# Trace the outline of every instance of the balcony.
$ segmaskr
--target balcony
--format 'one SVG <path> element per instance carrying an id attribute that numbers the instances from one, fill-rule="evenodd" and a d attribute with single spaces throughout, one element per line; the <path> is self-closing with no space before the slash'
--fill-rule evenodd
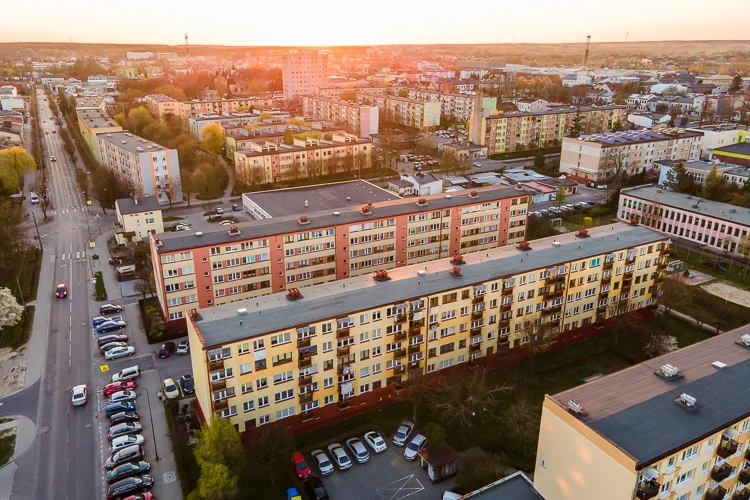
<path id="1" fill-rule="evenodd" d="M 510 312 L 512 309 L 512 303 L 508 303 L 506 304 L 502 304 L 500 309 L 502 313 L 503 312 Z"/>
<path id="2" fill-rule="evenodd" d="M 719 483 L 729 477 L 732 473 L 734 469 L 733 467 L 727 464 L 719 466 L 715 466 L 711 471 L 710 475 L 711 479 Z"/>
<path id="3" fill-rule="evenodd" d="M 557 283 L 561 283 L 565 280 L 565 275 L 557 275 L 555 276 L 546 278 L 545 281 L 545 285 L 551 285 Z"/>
<path id="4" fill-rule="evenodd" d="M 636 497 L 641 500 L 648 500 L 658 495 L 660 489 L 660 485 L 657 481 L 653 480 L 645 483 L 645 481 L 639 484 L 636 491 Z"/>
<path id="5" fill-rule="evenodd" d="M 301 392 L 299 395 L 299 400 L 300 404 L 304 404 L 309 403 L 313 401 L 313 396 L 312 392 L 308 392 L 303 394 Z"/>
<path id="6" fill-rule="evenodd" d="M 499 321 L 498 327 L 501 328 L 507 328 L 510 326 L 511 320 L 510 318 L 506 319 L 503 319 Z"/>
<path id="7" fill-rule="evenodd" d="M 472 302 L 472 304 L 484 303 L 485 297 L 483 293 L 482 295 L 478 295 L 473 297 Z"/>
<path id="8" fill-rule="evenodd" d="M 306 422 L 314 419 L 315 417 L 314 411 L 310 410 L 312 411 L 306 411 L 301 413 L 300 416 L 300 421 L 302 422 Z"/>
<path id="9" fill-rule="evenodd" d="M 469 353 L 473 353 L 481 351 L 481 343 L 474 343 L 476 344 L 471 344 L 469 347 Z"/>
<path id="10" fill-rule="evenodd" d="M 337 329 L 336 336 L 337 340 L 338 339 L 349 337 L 350 333 L 350 329 L 351 328 L 347 327 L 345 328 Z"/>
<path id="11" fill-rule="evenodd" d="M 720 486 L 708 490 L 703 496 L 703 500 L 723 500 L 726 495 L 727 491 L 726 489 Z"/>
<path id="12" fill-rule="evenodd" d="M 417 344 L 418 345 L 410 345 L 408 348 L 408 353 L 411 354 L 417 353 L 421 351 L 421 345 Z"/>
<path id="13" fill-rule="evenodd" d="M 402 365 L 394 365 L 391 369 L 393 370 L 393 374 L 396 375 L 400 375 L 404 373 L 405 371 L 405 367 Z"/>
<path id="14" fill-rule="evenodd" d="M 388 377 L 386 380 L 386 386 L 396 385 L 402 383 L 402 377 L 399 373 L 399 375 Z"/>
<path id="15" fill-rule="evenodd" d="M 547 301 L 562 297 L 565 293 L 564 289 L 560 288 L 552 290 L 551 290 L 543 294 L 543 300 Z"/>
<path id="16" fill-rule="evenodd" d="M 601 283 L 602 285 L 606 285 L 610 284 L 612 279 L 610 275 L 609 277 L 603 278 L 601 279 Z"/>
<path id="17" fill-rule="evenodd" d="M 212 381 L 211 386 L 212 391 L 217 391 L 226 389 L 227 385 L 226 383 L 226 379 L 216 381 Z"/>
<path id="18" fill-rule="evenodd" d="M 224 360 L 222 359 L 218 359 L 214 360 L 210 360 L 209 363 L 209 371 L 213 372 L 215 371 L 219 371 L 224 369 Z"/>
<path id="19" fill-rule="evenodd" d="M 408 329 L 408 336 L 411 337 L 417 336 L 421 334 L 422 332 L 421 327 L 414 326 Z"/>
<path id="20" fill-rule="evenodd" d="M 224 400 L 220 400 L 218 401 L 214 400 L 213 403 L 213 408 L 214 412 L 219 412 L 228 409 L 229 405 L 228 406 L 228 401 L 229 400 L 225 399 Z"/>
<path id="21" fill-rule="evenodd" d="M 303 387 L 307 386 L 312 385 L 312 376 L 309 375 L 307 376 L 300 377 L 298 383 L 299 383 L 299 387 Z"/>
<path id="22" fill-rule="evenodd" d="M 472 320 L 478 320 L 483 318 L 485 310 L 481 310 L 479 311 L 472 312 L 471 317 Z"/>
<path id="23" fill-rule="evenodd" d="M 732 495 L 731 500 L 750 500 L 750 489 L 742 489 L 744 490 L 737 491 Z"/>
<path id="24" fill-rule="evenodd" d="M 746 485 L 750 484 L 750 467 L 743 469 L 739 474 L 738 478 L 739 482 L 745 485 Z"/>
<path id="25" fill-rule="evenodd" d="M 738 441 L 723 438 L 716 450 L 716 454 L 720 457 L 725 459 L 730 456 L 736 453 L 739 445 Z"/>
<path id="26" fill-rule="evenodd" d="M 349 346 L 344 346 L 346 347 L 338 347 L 337 350 L 337 357 L 346 357 L 350 355 L 351 350 Z"/>
<path id="27" fill-rule="evenodd" d="M 512 287 L 504 287 L 502 291 L 502 295 L 503 297 L 512 296 L 514 291 L 514 288 Z"/>
<path id="28" fill-rule="evenodd" d="M 405 348 L 404 350 L 403 348 L 391 352 L 390 354 L 393 356 L 393 359 L 398 359 L 406 357 L 407 353 Z"/>
<path id="29" fill-rule="evenodd" d="M 600 290 L 599 293 L 599 298 L 607 297 L 609 295 L 610 291 L 610 289 L 605 289 L 607 290 Z"/>
<path id="30" fill-rule="evenodd" d="M 406 313 L 401 313 L 394 316 L 394 323 L 401 323 L 406 322 L 407 318 Z"/>
<path id="31" fill-rule="evenodd" d="M 401 331 L 394 334 L 393 339 L 394 341 L 399 342 L 406 340 L 407 336 L 407 332 Z"/>
<path id="32" fill-rule="evenodd" d="M 308 338 L 298 339 L 297 342 L 297 347 L 298 349 L 302 348 L 306 348 L 311 346 L 311 340 L 308 336 Z"/>
<path id="33" fill-rule="evenodd" d="M 603 270 L 605 271 L 613 269 L 614 264 L 614 260 L 610 261 L 606 261 L 603 265 Z"/>
<path id="34" fill-rule="evenodd" d="M 746 461 L 747 460 L 750 461 L 750 447 L 747 449 L 744 456 Z"/>
<path id="35" fill-rule="evenodd" d="M 474 336 L 481 335 L 482 331 L 482 326 L 478 326 L 480 327 L 475 327 L 470 329 L 470 336 Z"/>
<path id="36" fill-rule="evenodd" d="M 670 247 L 664 247 L 660 249 L 659 254 L 661 256 L 669 256 L 671 251 Z"/>
<path id="37" fill-rule="evenodd" d="M 298 361 L 298 367 L 299 369 L 303 369 L 311 367 L 312 363 L 312 361 L 311 357 L 303 357 L 305 358 L 300 358 Z"/>
<path id="38" fill-rule="evenodd" d="M 410 371 L 415 370 L 417 370 L 421 368 L 421 360 L 417 360 L 409 362 L 408 367 L 408 368 Z"/>

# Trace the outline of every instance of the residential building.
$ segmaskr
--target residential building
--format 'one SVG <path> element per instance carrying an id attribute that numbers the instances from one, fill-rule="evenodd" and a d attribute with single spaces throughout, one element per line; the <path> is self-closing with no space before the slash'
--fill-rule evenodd
<path id="1" fill-rule="evenodd" d="M 24 116 L 22 112 L 0 110 L 0 147 L 4 147 L 10 145 L 21 145 L 24 141 L 24 136 L 23 132 L 24 126 Z"/>
<path id="2" fill-rule="evenodd" d="M 91 151 L 96 162 L 101 162 L 100 146 L 98 136 L 98 134 L 116 132 L 123 130 L 117 123 L 98 107 L 77 107 L 76 112 L 79 130 L 85 143 Z"/>
<path id="3" fill-rule="evenodd" d="M 117 89 L 120 80 L 120 76 L 106 75 L 89 75 L 87 79 L 88 86 L 102 86 L 108 88 Z"/>
<path id="4" fill-rule="evenodd" d="M 157 144 L 125 131 L 98 134 L 101 163 L 113 172 L 120 180 L 133 188 L 134 195 L 141 197 L 150 196 L 157 198 L 161 205 L 169 204 L 173 200 L 181 201 L 183 196 L 177 151 Z"/>
<path id="5" fill-rule="evenodd" d="M 328 120 L 346 127 L 347 131 L 357 135 L 361 138 L 368 138 L 372 135 L 378 133 L 379 114 L 378 106 L 373 106 L 314 95 L 315 96 L 302 96 L 303 115 Z"/>
<path id="6" fill-rule="evenodd" d="M 711 162 L 703 161 L 690 161 L 684 162 L 685 169 L 697 184 L 703 184 L 711 169 L 715 166 L 719 175 L 720 175 L 730 183 L 735 183 L 741 187 L 749 180 L 750 174 L 750 169 L 727 163 L 722 163 L 715 160 Z M 665 185 L 668 179 L 669 174 L 677 162 L 669 160 L 664 160 L 655 163 L 654 166 L 660 169 L 659 185 Z"/>
<path id="7" fill-rule="evenodd" d="M 361 139 L 351 133 L 332 134 L 332 140 L 323 140 L 310 137 L 305 139 L 294 138 L 294 143 L 290 145 L 273 142 L 257 143 L 253 142 L 247 145 L 248 149 L 234 151 L 234 162 L 237 179 L 250 185 L 265 184 L 278 181 L 333 174 L 337 172 L 367 169 L 371 168 L 372 143 L 371 139 Z"/>
<path id="8" fill-rule="evenodd" d="M 592 79 L 586 71 L 579 71 L 575 73 L 562 76 L 561 81 L 562 85 L 565 86 L 571 87 L 579 85 L 589 85 L 592 83 Z"/>
<path id="9" fill-rule="evenodd" d="M 317 94 L 321 96 L 336 99 L 342 99 L 342 95 L 360 92 L 375 94 L 387 93 L 391 87 L 345 87 L 323 87 L 319 89 Z"/>
<path id="10" fill-rule="evenodd" d="M 401 196 L 407 196 L 411 195 L 418 196 L 425 196 L 443 193 L 443 181 L 431 173 L 423 172 L 417 172 L 413 175 L 402 174 L 398 182 L 395 180 L 389 181 L 389 189 L 395 192 Z"/>
<path id="11" fill-rule="evenodd" d="M 304 50 L 284 56 L 282 67 L 282 76 L 284 97 L 288 102 L 304 95 L 313 95 L 318 93 L 318 89 L 328 85 L 328 55 L 319 53 L 315 50 Z"/>
<path id="12" fill-rule="evenodd" d="M 442 106 L 440 102 L 429 102 L 382 94 L 372 94 L 357 92 L 357 98 L 361 103 L 378 107 L 380 120 L 407 126 L 418 129 L 424 129 L 439 126 Z"/>
<path id="13" fill-rule="evenodd" d="M 0 87 L 0 99 L 12 98 L 16 98 L 18 96 L 16 87 L 12 85 L 4 85 Z"/>
<path id="14" fill-rule="evenodd" d="M 472 160 L 486 158 L 488 149 L 486 145 L 477 145 L 467 141 L 455 142 L 449 142 L 439 143 L 437 147 L 438 152 L 444 152 L 452 154 L 456 158 L 461 161 L 470 161 Z"/>
<path id="15" fill-rule="evenodd" d="M 651 94 L 631 94 L 626 100 L 627 105 L 629 110 L 641 112 L 655 112 L 659 97 Z"/>
<path id="16" fill-rule="evenodd" d="M 439 102 L 441 106 L 441 113 L 442 117 L 448 118 L 462 123 L 467 121 L 470 117 L 474 107 L 475 98 L 474 94 L 443 92 L 421 89 L 407 88 L 405 97 L 415 100 L 429 102 Z M 497 98 L 486 97 L 482 95 L 481 100 L 482 111 L 485 116 L 497 108 Z"/>
<path id="17" fill-rule="evenodd" d="M 119 245 L 125 245 L 149 239 L 147 235 L 163 233 L 164 229 L 161 205 L 156 197 L 151 196 L 141 198 L 137 197 L 116 200 L 115 209 L 117 220 L 114 224 L 114 231 L 116 240 Z"/>
<path id="18" fill-rule="evenodd" d="M 204 309 L 193 307 L 187 321 L 198 411 L 207 423 L 214 414 L 227 419 L 242 432 L 267 423 L 283 421 L 290 429 L 321 425 L 346 416 L 339 410 L 351 407 L 374 407 L 378 399 L 388 400 L 394 386 L 399 386 L 408 376 L 437 372 L 478 358 L 505 354 L 526 344 L 531 331 L 542 325 L 554 332 L 565 332 L 602 322 L 616 312 L 633 311 L 655 303 L 668 249 L 665 236 L 644 227 L 619 224 L 591 229 L 590 239 L 567 235 L 533 241 L 530 253 L 515 247 L 498 248 L 467 255 L 460 267 L 446 258 L 424 265 L 409 266 L 378 275 L 369 274 L 335 283 L 288 290 L 287 298 L 266 297 Z"/>
<path id="19" fill-rule="evenodd" d="M 743 238 L 750 233 L 750 214 L 747 210 L 730 204 L 713 201 L 662 189 L 653 184 L 621 190 L 619 204 L 619 217 L 624 220 L 635 220 L 667 235 L 706 247 L 716 252 L 739 254 Z"/>
<path id="20" fill-rule="evenodd" d="M 549 102 L 543 99 L 530 99 L 525 98 L 516 100 L 516 105 L 519 112 L 538 112 L 547 111 Z"/>
<path id="21" fill-rule="evenodd" d="M 106 113 L 106 103 L 105 96 L 97 92 L 96 94 L 90 95 L 75 98 L 76 104 L 76 110 L 98 110 Z"/>
<path id="22" fill-rule="evenodd" d="M 132 51 L 134 52 L 126 52 L 126 59 L 131 60 L 148 60 L 154 58 L 154 52 L 138 52 Z"/>
<path id="23" fill-rule="evenodd" d="M 251 113 L 255 110 L 272 109 L 275 104 L 271 95 L 266 96 L 261 96 L 208 100 L 195 100 L 179 103 L 179 115 L 185 120 L 203 115 L 216 115 L 223 116 L 235 113 Z"/>
<path id="24" fill-rule="evenodd" d="M 331 122 L 320 120 L 309 120 L 310 127 L 288 124 L 261 123 L 254 127 L 241 126 L 235 127 L 223 127 L 225 135 L 226 151 L 226 157 L 233 158 L 235 151 L 249 149 L 251 144 L 262 144 L 268 142 L 279 144 L 283 142 L 284 133 L 288 129 L 294 134 L 302 134 L 310 132 L 318 132 L 321 139 L 329 134 L 344 134 L 348 131 L 341 125 L 335 125 Z"/>
<path id="25" fill-rule="evenodd" d="M 533 486 L 547 500 L 608 500 L 655 499 L 704 500 L 743 499 L 748 497 L 750 428 L 747 402 L 750 398 L 750 388 L 746 382 L 750 372 L 750 327 L 746 326 L 711 338 L 554 395 L 544 396 Z"/>
<path id="26" fill-rule="evenodd" d="M 654 168 L 654 162 L 665 160 L 699 160 L 702 143 L 702 132 L 688 131 L 682 129 L 670 128 L 657 131 L 612 132 L 590 135 L 583 135 L 578 138 L 565 138 L 563 141 L 560 162 L 560 172 L 587 180 L 603 180 L 618 172 L 632 175 Z"/>
<path id="27" fill-rule="evenodd" d="M 750 166 L 750 142 L 743 142 L 741 143 L 715 148 L 712 153 L 712 158 L 715 158 L 721 161 L 743 166 Z"/>
<path id="28" fill-rule="evenodd" d="M 188 125 L 191 134 L 200 139 L 204 127 L 213 123 L 218 123 L 222 128 L 237 127 L 243 127 L 249 125 L 270 126 L 274 124 L 285 124 L 291 118 L 291 114 L 287 112 L 273 111 L 265 112 L 264 120 L 261 123 L 261 111 L 255 111 L 251 112 L 241 112 L 221 114 L 201 115 L 188 118 Z"/>
<path id="29" fill-rule="evenodd" d="M 701 79 L 701 84 L 710 84 L 716 86 L 715 93 L 724 93 L 728 92 L 729 87 L 732 83 L 733 77 L 732 75 L 716 74 Z"/>
<path id="30" fill-rule="evenodd" d="M 624 122 L 626 118 L 626 106 L 613 106 L 561 106 L 551 107 L 547 111 L 502 113 L 494 114 L 482 119 L 480 137 L 483 145 L 487 145 L 489 155 L 511 151 L 531 146 L 539 147 L 561 142 L 573 125 L 576 114 L 580 113 L 581 124 L 585 133 L 603 133 L 611 130 L 615 124 Z"/>
<path id="31" fill-rule="evenodd" d="M 664 124 L 668 124 L 672 118 L 669 114 L 653 113 L 637 112 L 628 114 L 627 121 L 640 128 L 644 128 L 649 129 L 657 125 Z"/>
<path id="32" fill-rule="evenodd" d="M 151 94 L 145 96 L 144 99 L 147 108 L 152 115 L 163 121 L 168 113 L 176 117 L 180 117 L 182 103 L 170 97 L 163 94 Z"/>
<path id="33" fill-rule="evenodd" d="M 744 142 L 748 131 L 744 127 L 742 129 L 736 124 L 725 123 L 726 124 L 708 125 L 686 129 L 689 130 L 698 131 L 703 133 L 703 146 L 701 156 L 702 160 L 711 158 L 714 149 Z"/>
<path id="34" fill-rule="evenodd" d="M 159 300 L 166 318 L 174 320 L 182 319 L 189 308 L 204 308 L 286 290 L 290 287 L 302 287 L 438 259 L 459 252 L 481 251 L 524 241 L 528 202 L 527 193 L 506 187 L 484 188 L 447 197 L 443 195 L 426 196 L 422 199 L 401 199 L 389 192 L 357 183 L 341 183 L 304 190 L 283 190 L 242 196 L 246 212 L 262 220 L 239 225 L 234 233 L 223 228 L 201 234 L 168 233 L 151 241 L 151 246 Z M 372 199 L 372 205 L 352 206 L 353 200 Z M 337 194 L 343 189 L 345 196 Z"/>
<path id="35" fill-rule="evenodd" d="M 25 106 L 23 98 L 14 97 L 16 98 L 8 97 L 0 97 L 0 110 L 7 111 L 12 111 L 25 112 Z"/>

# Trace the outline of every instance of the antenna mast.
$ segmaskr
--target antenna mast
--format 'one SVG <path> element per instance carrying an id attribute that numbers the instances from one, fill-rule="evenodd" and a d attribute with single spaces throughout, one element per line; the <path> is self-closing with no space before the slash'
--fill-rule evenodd
<path id="1" fill-rule="evenodd" d="M 190 51 L 188 39 L 188 35 L 189 34 L 185 33 L 184 38 L 185 38 L 186 58 L 187 62 L 188 74 L 192 74 L 192 70 L 190 56 Z"/>
<path id="2" fill-rule="evenodd" d="M 591 35 L 587 35 L 587 39 L 585 49 L 583 64 L 584 69 L 588 71 L 588 65 L 590 49 L 590 45 Z"/>

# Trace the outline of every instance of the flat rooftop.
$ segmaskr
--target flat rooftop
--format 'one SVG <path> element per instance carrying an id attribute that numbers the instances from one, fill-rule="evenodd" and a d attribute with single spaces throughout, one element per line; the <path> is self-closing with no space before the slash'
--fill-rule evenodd
<path id="1" fill-rule="evenodd" d="M 620 193 L 623 194 L 669 207 L 692 212 L 696 214 L 739 224 L 750 226 L 750 209 L 729 204 L 705 199 L 698 197 L 666 190 L 654 185 L 648 185 L 631 188 L 623 188 Z M 697 204 L 698 208 L 693 207 Z"/>
<path id="2" fill-rule="evenodd" d="M 308 95 L 306 96 L 302 96 L 303 99 L 307 98 L 308 99 L 317 100 L 349 107 L 359 108 L 368 107 L 374 107 L 369 105 L 357 102 L 343 100 L 324 96 L 320 95 Z"/>
<path id="3" fill-rule="evenodd" d="M 77 109 L 77 113 L 87 126 L 89 129 L 110 128 L 120 127 L 117 123 L 105 113 L 98 108 L 96 109 Z"/>
<path id="4" fill-rule="evenodd" d="M 151 94 L 146 96 L 145 97 L 152 100 L 156 102 L 178 102 L 173 98 L 163 94 Z"/>
<path id="5" fill-rule="evenodd" d="M 724 152 L 728 153 L 732 153 L 746 155 L 750 155 L 750 142 L 734 144 L 718 148 L 713 149 L 714 154 L 719 154 Z"/>
<path id="6" fill-rule="evenodd" d="M 103 134 L 99 134 L 97 137 L 101 140 L 111 143 L 134 154 L 170 150 L 162 145 L 149 141 L 129 132 L 123 131 L 119 131 L 117 132 L 111 132 Z"/>
<path id="7" fill-rule="evenodd" d="M 96 108 L 101 106 L 104 100 L 104 96 L 98 95 L 93 96 L 81 97 L 76 98 L 76 108 Z"/>
<path id="8" fill-rule="evenodd" d="M 709 172 L 715 164 L 719 173 L 733 173 L 736 175 L 744 175 L 746 176 L 750 174 L 750 170 L 730 163 L 717 163 L 705 161 L 685 161 L 684 163 L 685 167 L 689 170 Z M 653 163 L 673 167 L 679 162 L 674 160 L 664 160 L 655 162 Z"/>
<path id="9" fill-rule="evenodd" d="M 270 218 L 304 214 L 323 210 L 330 211 L 345 207 L 360 206 L 367 203 L 395 199 L 399 199 L 398 195 L 383 189 L 365 180 L 359 180 L 284 189 L 244 194 L 243 198 L 248 199 L 266 213 Z"/>
<path id="10" fill-rule="evenodd" d="M 638 470 L 644 468 L 695 442 L 724 429 L 750 415 L 750 383 L 750 348 L 739 346 L 740 336 L 750 332 L 750 324 L 740 328 L 623 370 L 549 397 L 554 402 L 565 408 L 571 399 L 582 406 L 583 412 L 575 417 L 636 460 Z M 670 364 L 679 368 L 682 377 L 671 382 L 655 374 L 663 364 Z M 683 392 L 697 398 L 696 411 L 690 411 L 675 401 Z M 717 360 L 729 366 L 721 369 L 712 366 Z"/>
<path id="11" fill-rule="evenodd" d="M 702 132 L 679 129 L 665 129 L 658 132 L 647 130 L 627 131 L 609 132 L 598 134 L 582 135 L 576 140 L 588 142 L 595 142 L 603 145 L 606 147 L 641 143 L 662 141 L 672 139 L 676 139 L 703 136 Z"/>
<path id="12" fill-rule="evenodd" d="M 494 114 L 487 117 L 488 120 L 512 117 L 535 116 L 551 115 L 563 113 L 576 113 L 579 108 L 576 106 L 569 106 L 558 106 L 550 107 L 548 110 L 535 112 L 514 112 Z M 580 109 L 581 112 L 587 112 L 599 110 L 609 110 L 622 109 L 624 110 L 628 107 L 624 105 L 604 105 L 602 106 L 581 106 Z"/>
<path id="13" fill-rule="evenodd" d="M 666 240 L 667 236 L 642 226 L 619 223 L 597 227 L 589 231 L 590 238 L 580 239 L 571 233 L 532 241 L 532 250 L 522 251 L 512 245 L 464 255 L 465 264 L 461 266 L 461 277 L 457 278 L 450 272 L 453 267 L 450 258 L 388 270 L 391 281 L 376 283 L 371 274 L 302 288 L 303 298 L 290 303 L 285 294 L 275 294 L 208 308 L 200 311 L 201 319 L 196 320 L 204 347 L 218 346 L 277 331 L 306 326 L 317 321 L 348 316 L 363 310 L 405 302 L 454 289 L 484 283 L 489 280 L 499 279 L 542 268 L 547 268 L 561 264 L 636 246 Z M 236 310 L 245 306 L 249 312 L 240 318 Z M 423 270 L 428 274 L 423 276 L 416 273 Z"/>
<path id="14" fill-rule="evenodd" d="M 478 490 L 473 491 L 459 498 L 459 500 L 471 499 L 492 500 L 544 500 L 543 498 L 534 487 L 532 482 L 524 473 L 519 471 L 484 487 Z"/>

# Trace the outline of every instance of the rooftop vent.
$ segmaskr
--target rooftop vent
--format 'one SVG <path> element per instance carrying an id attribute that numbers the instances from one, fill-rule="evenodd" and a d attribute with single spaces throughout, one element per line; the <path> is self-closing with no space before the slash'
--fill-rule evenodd
<path id="1" fill-rule="evenodd" d="M 725 368 L 728 366 L 727 364 L 720 361 L 716 361 L 712 363 L 713 364 L 711 365 L 720 370 Z"/>
<path id="2" fill-rule="evenodd" d="M 298 220 L 299 224 L 304 225 L 309 224 L 310 222 L 308 217 L 306 216 L 300 216 Z"/>
<path id="3" fill-rule="evenodd" d="M 157 247 L 159 247 L 163 246 L 163 244 L 159 238 L 155 236 L 154 237 L 154 242 Z"/>
<path id="4" fill-rule="evenodd" d="M 694 397 L 686 393 L 682 393 L 679 398 L 675 399 L 675 403 L 679 404 L 682 408 L 691 412 L 697 411 L 698 407 L 697 406 L 697 399 Z"/>
<path id="5" fill-rule="evenodd" d="M 196 234 L 194 235 L 199 237 L 203 235 L 203 232 L 199 231 L 197 231 L 194 233 Z"/>
<path id="6" fill-rule="evenodd" d="M 446 199 L 450 199 L 452 198 L 451 195 L 447 194 L 445 196 Z"/>
<path id="7" fill-rule="evenodd" d="M 736 343 L 741 346 L 746 348 L 750 348 L 750 334 L 743 334 L 741 337 L 741 341 Z"/>
<path id="8" fill-rule="evenodd" d="M 379 270 L 374 273 L 374 277 L 375 281 L 381 282 L 383 281 L 387 281 L 391 279 L 389 276 L 387 271 L 383 270 Z"/>
<path id="9" fill-rule="evenodd" d="M 416 204 L 418 206 L 427 206 L 428 204 L 426 198 L 419 198 Z"/>
<path id="10" fill-rule="evenodd" d="M 287 295 L 287 299 L 292 300 L 296 300 L 302 298 L 302 295 L 299 289 L 295 288 L 291 288 L 290 290 L 289 288 Z"/>
<path id="11" fill-rule="evenodd" d="M 477 191 L 471 191 L 469 195 L 469 198 L 476 199 L 474 198 L 478 198 L 479 195 Z"/>
<path id="12" fill-rule="evenodd" d="M 455 277 L 461 277 L 461 271 L 459 267 L 456 267 L 454 266 L 451 271 L 451 275 Z"/>
<path id="13" fill-rule="evenodd" d="M 333 214 L 335 216 L 339 216 L 340 214 L 340 212 L 336 211 L 334 211 Z"/>
<path id="14" fill-rule="evenodd" d="M 244 307 L 242 308 L 238 308 L 237 310 L 237 314 L 240 315 L 247 315 L 248 311 L 246 307 L 245 309 Z"/>
<path id="15" fill-rule="evenodd" d="M 456 252 L 450 262 L 454 265 L 460 265 L 465 263 L 464 258 L 457 252 Z"/>
<path id="16" fill-rule="evenodd" d="M 230 226 L 229 230 L 226 232 L 230 235 L 240 235 L 241 233 L 241 232 L 238 227 L 239 226 Z"/>
<path id="17" fill-rule="evenodd" d="M 736 213 L 736 209 L 732 208 L 733 209 L 729 209 L 729 212 L 732 213 Z"/>
<path id="18" fill-rule="evenodd" d="M 585 238 L 589 237 L 588 232 L 588 230 L 584 228 L 580 228 L 582 229 L 579 229 L 576 236 L 580 238 Z"/>
<path id="19" fill-rule="evenodd" d="M 531 249 L 530 244 L 528 241 L 521 241 L 520 243 L 519 241 L 518 248 L 521 250 L 529 250 Z"/>
<path id="20" fill-rule="evenodd" d="M 682 378 L 682 374 L 679 372 L 679 368 L 673 365 L 669 364 L 665 364 L 661 366 L 659 370 L 655 371 L 655 374 L 667 380 L 672 381 Z"/>
<path id="21" fill-rule="evenodd" d="M 361 208 L 361 213 L 364 215 L 368 215 L 372 214 L 372 211 L 370 207 L 371 206 L 365 205 Z"/>
<path id="22" fill-rule="evenodd" d="M 573 413 L 580 414 L 582 413 L 583 409 L 582 405 L 578 403 L 573 400 L 569 400 L 568 405 L 568 407 Z"/>

